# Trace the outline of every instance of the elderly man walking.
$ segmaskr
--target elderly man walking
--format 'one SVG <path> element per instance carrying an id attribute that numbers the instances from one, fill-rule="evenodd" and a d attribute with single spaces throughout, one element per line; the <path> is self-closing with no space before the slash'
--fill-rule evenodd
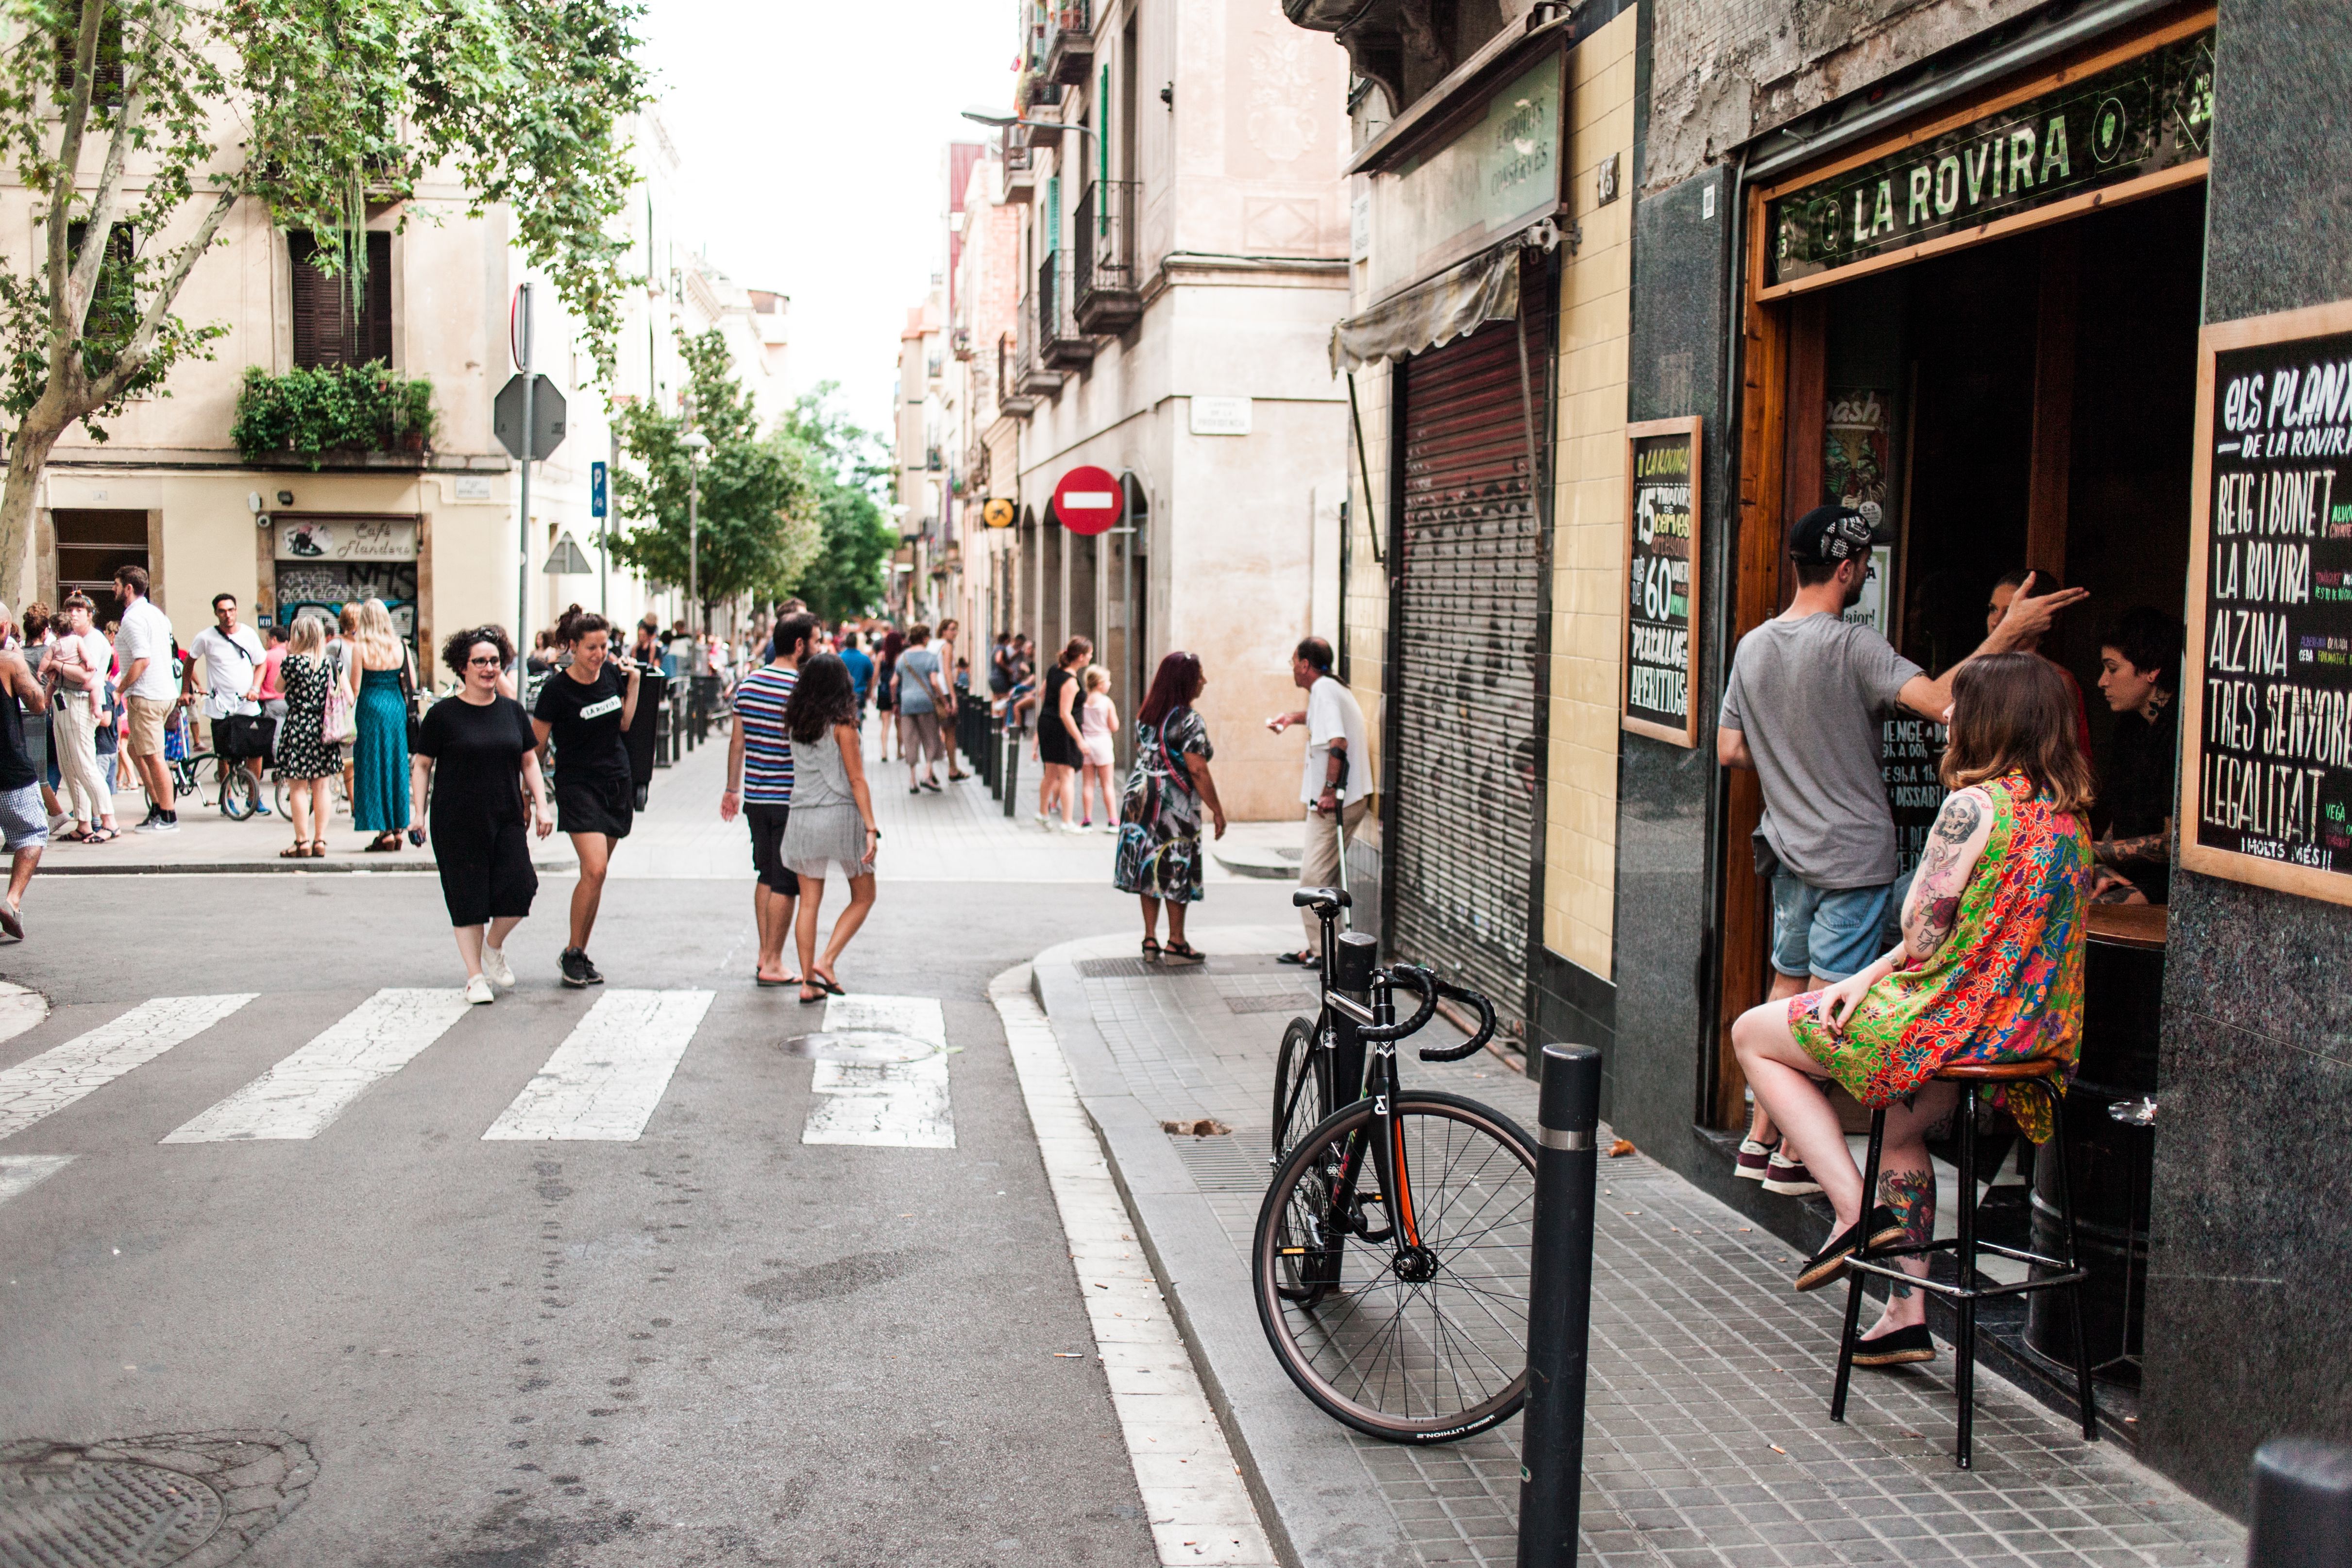
<path id="1" fill-rule="evenodd" d="M 1266 725 L 1276 735 L 1302 723 L 1308 728 L 1300 798 L 1306 810 L 1300 886 L 1333 886 L 1339 879 L 1344 847 L 1364 819 L 1370 789 L 1370 773 L 1361 708 L 1349 687 L 1331 674 L 1335 656 L 1328 642 L 1310 635 L 1296 647 L 1292 665 L 1294 683 L 1308 694 L 1305 709 L 1272 716 Z M 1282 963 L 1310 966 L 1318 964 L 1319 924 L 1312 910 L 1300 911 L 1307 942 L 1302 949 L 1279 955 Z"/>

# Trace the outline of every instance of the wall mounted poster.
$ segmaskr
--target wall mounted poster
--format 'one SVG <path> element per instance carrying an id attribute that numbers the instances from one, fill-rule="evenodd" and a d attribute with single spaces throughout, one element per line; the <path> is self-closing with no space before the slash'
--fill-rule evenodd
<path id="1" fill-rule="evenodd" d="M 1695 641 L 1699 620 L 1701 486 L 1700 482 L 1701 421 L 1692 418 L 1634 423 L 1629 426 L 1628 591 L 1625 640 L 1622 651 L 1622 723 L 1623 729 L 1686 747 L 1696 746 L 1699 727 L 1694 704 Z"/>
<path id="2" fill-rule="evenodd" d="M 2187 653 L 2182 690 L 2181 862 L 2187 869 L 2340 903 L 2352 903 L 2352 301 L 2207 327 L 2200 335 Z"/>

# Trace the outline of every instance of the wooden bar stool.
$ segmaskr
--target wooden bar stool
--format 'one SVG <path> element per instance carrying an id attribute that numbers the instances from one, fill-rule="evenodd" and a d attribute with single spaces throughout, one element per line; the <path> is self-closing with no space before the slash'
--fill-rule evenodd
<path id="1" fill-rule="evenodd" d="M 1958 1469 L 1972 1469 L 1973 1367 L 1976 1346 L 1976 1307 L 1979 1300 L 2064 1288 L 2072 1322 L 2079 1414 L 2084 1440 L 2096 1440 L 2095 1411 L 2083 1327 L 2080 1291 L 2088 1272 L 2079 1265 L 2063 1147 L 2063 1090 L 2058 1079 L 2062 1062 L 2047 1060 L 1946 1066 L 1932 1077 L 1958 1084 L 1963 1089 L 1958 1155 L 1959 1209 L 1956 1239 L 1860 1249 L 1849 1260 L 1850 1285 L 1830 1414 L 1832 1421 L 1843 1423 L 1857 1342 L 1865 1273 L 1936 1293 L 1956 1303 L 1959 1327 L 1955 1354 Z M 2051 1103 L 2055 1124 L 2048 1155 L 2055 1160 L 2065 1257 L 2057 1260 L 1976 1239 L 1976 1120 L 1980 1086 L 2008 1083 L 2044 1094 Z M 1947 1249 L 1957 1253 L 1958 1284 L 1914 1277 L 1901 1269 L 1898 1260 Z M 1975 1264 L 1980 1250 L 2029 1264 L 2028 1280 L 2011 1285 L 1979 1281 Z M 1864 1211 L 1876 1200 L 1884 1139 L 1885 1109 L 1873 1113 L 1864 1186 Z M 2032 1277 L 2035 1268 L 2054 1271 L 2042 1279 Z"/>

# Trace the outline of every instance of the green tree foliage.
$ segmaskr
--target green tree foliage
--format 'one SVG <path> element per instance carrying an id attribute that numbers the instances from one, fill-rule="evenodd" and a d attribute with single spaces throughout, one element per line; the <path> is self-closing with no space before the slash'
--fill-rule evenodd
<path id="1" fill-rule="evenodd" d="M 637 402 L 618 408 L 616 423 L 626 464 L 612 476 L 616 518 L 639 525 L 614 538 L 614 554 L 656 581 L 682 587 L 689 583 L 688 451 L 681 439 L 693 427 L 710 441 L 702 465 L 695 540 L 703 607 L 741 595 L 772 601 L 790 592 L 819 552 L 818 494 L 803 444 L 782 425 L 763 434 L 750 399 L 731 371 L 723 336 L 715 329 L 698 336 L 677 335 L 689 371 L 693 422 Z"/>
<path id="2" fill-rule="evenodd" d="M 886 456 L 874 436 L 853 423 L 832 402 L 838 384 L 827 382 L 801 398 L 786 417 L 782 429 L 806 451 L 817 494 L 821 545 L 814 561 L 798 581 L 797 591 L 818 616 L 831 622 L 877 610 L 884 601 L 886 565 L 899 538 L 877 497 L 877 486 L 889 476 Z"/>
<path id="3" fill-rule="evenodd" d="M 367 213 L 406 201 L 428 169 L 454 167 L 478 211 L 504 203 L 517 243 L 583 321 L 600 366 L 610 365 L 625 245 L 607 232 L 632 183 L 624 124 L 647 99 L 647 74 L 635 60 L 636 0 L 0 0 L 0 152 L 35 198 L 33 249 L 0 253 L 0 405 L 13 419 L 0 511 L 0 583 L 22 562 L 37 484 L 58 438 L 79 421 L 92 434 L 131 396 L 159 393 L 176 362 L 209 355 L 225 325 L 184 323 L 173 311 L 183 287 L 240 198 L 262 202 L 276 224 L 341 238 L 319 249 L 317 266 L 359 282 Z"/>

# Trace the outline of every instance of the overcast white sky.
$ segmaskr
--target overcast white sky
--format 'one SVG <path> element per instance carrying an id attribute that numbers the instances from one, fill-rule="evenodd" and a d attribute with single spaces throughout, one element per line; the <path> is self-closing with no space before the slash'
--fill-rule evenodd
<path id="1" fill-rule="evenodd" d="M 884 4 L 819 0 L 653 0 L 644 25 L 664 120 L 684 160 L 685 232 L 702 235 L 712 261 L 741 284 L 791 295 L 791 376 L 797 392 L 824 380 L 840 381 L 850 413 L 871 430 L 887 431 L 898 333 L 941 261 L 944 143 L 989 134 L 958 114 L 981 104 L 1009 111 L 1016 44 L 1011 0 L 903 0 Z"/>

